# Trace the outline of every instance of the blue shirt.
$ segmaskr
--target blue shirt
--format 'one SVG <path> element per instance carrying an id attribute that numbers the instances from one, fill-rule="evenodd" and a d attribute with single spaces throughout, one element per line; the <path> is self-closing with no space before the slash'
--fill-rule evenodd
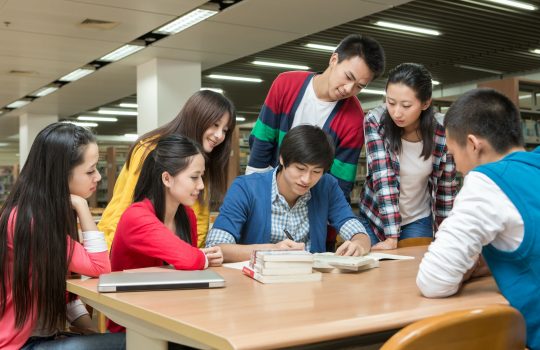
<path id="1" fill-rule="evenodd" d="M 283 229 L 288 230 L 296 241 L 306 243 L 306 251 L 321 252 L 325 250 L 326 232 L 326 222 L 338 229 L 343 240 L 350 240 L 355 233 L 365 233 L 365 229 L 360 222 L 354 215 L 335 179 L 327 174 L 323 175 L 319 181 L 310 191 L 299 198 L 291 209 L 286 200 L 278 191 L 276 177 L 276 169 L 272 172 L 242 176 L 236 179 L 227 194 L 219 215 L 207 237 L 206 246 L 210 247 L 215 245 L 227 243 L 231 244 L 238 243 L 246 244 L 277 243 L 287 238 Z"/>

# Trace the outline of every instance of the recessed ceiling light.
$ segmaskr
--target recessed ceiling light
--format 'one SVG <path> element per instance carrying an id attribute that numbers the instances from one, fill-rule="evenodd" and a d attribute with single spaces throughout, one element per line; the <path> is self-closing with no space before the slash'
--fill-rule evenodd
<path id="1" fill-rule="evenodd" d="M 540 54 L 540 49 L 534 49 L 530 50 L 530 52 L 536 54 Z"/>
<path id="2" fill-rule="evenodd" d="M 138 104 L 136 103 L 121 103 L 120 102 L 119 107 L 124 108 L 136 108 L 134 109 L 138 108 Z"/>
<path id="3" fill-rule="evenodd" d="M 537 9 L 537 7 L 531 4 L 518 1 L 506 0 L 487 0 L 487 1 L 495 3 L 509 6 L 526 10 L 532 11 Z"/>
<path id="4" fill-rule="evenodd" d="M 58 90 L 60 88 L 57 86 L 46 86 L 37 90 L 30 94 L 29 95 L 29 96 L 38 97 L 42 97 L 54 92 Z"/>
<path id="5" fill-rule="evenodd" d="M 383 21 L 376 21 L 375 25 L 386 28 L 396 29 L 406 31 L 424 34 L 432 35 L 437 36 L 441 34 L 439 31 L 413 26 L 395 23 L 391 22 Z"/>
<path id="6" fill-rule="evenodd" d="M 137 45 L 127 44 L 123 46 L 104 56 L 98 59 L 98 61 L 110 62 L 114 62 L 122 59 L 132 54 L 145 48 L 145 46 L 139 45 Z"/>
<path id="7" fill-rule="evenodd" d="M 195 9 L 187 14 L 153 31 L 153 33 L 166 35 L 170 35 L 175 34 L 192 26 L 218 13 L 218 11 L 205 9 Z"/>
<path id="8" fill-rule="evenodd" d="M 120 109 L 100 108 L 98 111 L 99 114 L 112 115 L 124 115 L 137 116 L 138 114 L 138 112 L 136 111 L 132 111 Z"/>
<path id="9" fill-rule="evenodd" d="M 281 63 L 265 61 L 256 60 L 252 62 L 252 63 L 256 65 L 272 67 L 288 69 L 307 70 L 311 69 L 310 68 L 310 67 L 303 65 L 290 64 L 286 63 Z"/>
<path id="10" fill-rule="evenodd" d="M 81 68 L 77 69 L 66 75 L 58 79 L 59 81 L 66 82 L 72 82 L 81 79 L 81 78 L 94 72 L 95 70 L 94 68 L 84 67 L 86 68 Z"/>
<path id="11" fill-rule="evenodd" d="M 383 90 L 377 90 L 364 88 L 364 89 L 361 90 L 360 93 L 371 94 L 381 95 L 385 95 L 385 91 Z"/>
<path id="12" fill-rule="evenodd" d="M 334 52 L 337 47 L 337 46 L 326 45 L 322 44 L 310 43 L 308 43 L 304 46 L 313 49 L 328 51 Z"/>
<path id="13" fill-rule="evenodd" d="M 130 140 L 135 140 L 139 137 L 138 136 L 137 134 L 133 134 L 127 133 L 123 135 L 125 136 L 124 137 Z"/>
<path id="14" fill-rule="evenodd" d="M 436 80 L 432 80 L 432 85 L 440 85 L 440 82 Z"/>
<path id="15" fill-rule="evenodd" d="M 499 75 L 505 73 L 503 72 L 498 70 L 494 70 L 480 67 L 466 65 L 460 64 L 456 64 L 453 66 L 460 68 L 471 70 L 479 71 L 488 73 L 497 74 Z"/>
<path id="16" fill-rule="evenodd" d="M 218 88 L 203 87 L 199 89 L 202 91 L 203 90 L 207 90 L 222 94 L 224 93 L 224 90 L 219 88 Z"/>
<path id="17" fill-rule="evenodd" d="M 77 117 L 78 120 L 85 121 L 92 121 L 113 122 L 117 122 L 118 120 L 117 118 L 113 117 L 107 117 L 93 116 L 89 116 L 81 115 Z"/>
<path id="18" fill-rule="evenodd" d="M 0 143 L 0 147 L 5 147 L 9 146 L 9 143 Z"/>
<path id="19" fill-rule="evenodd" d="M 25 106 L 31 102 L 31 100 L 18 100 L 16 101 L 11 103 L 6 106 L 8 108 L 14 108 L 12 109 L 19 108 Z"/>
<path id="20" fill-rule="evenodd" d="M 97 123 L 89 122 L 80 122 L 68 120 L 69 121 L 64 121 L 62 122 L 67 123 L 83 127 L 97 127 L 98 125 Z"/>
<path id="21" fill-rule="evenodd" d="M 235 76 L 226 75 L 218 74 L 210 74 L 212 75 L 208 75 L 208 77 L 214 79 L 227 80 L 238 81 L 249 82 L 258 83 L 262 82 L 262 79 L 258 78 L 249 77 Z"/>

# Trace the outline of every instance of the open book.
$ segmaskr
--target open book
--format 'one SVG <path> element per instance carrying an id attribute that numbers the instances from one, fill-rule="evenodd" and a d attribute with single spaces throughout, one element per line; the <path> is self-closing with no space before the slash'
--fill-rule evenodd
<path id="1" fill-rule="evenodd" d="M 326 253 L 314 253 L 314 263 L 313 268 L 323 272 L 354 272 L 373 268 L 379 266 L 379 260 L 405 260 L 414 259 L 414 257 L 374 252 L 368 254 L 364 256 L 340 256 L 328 252 Z"/>

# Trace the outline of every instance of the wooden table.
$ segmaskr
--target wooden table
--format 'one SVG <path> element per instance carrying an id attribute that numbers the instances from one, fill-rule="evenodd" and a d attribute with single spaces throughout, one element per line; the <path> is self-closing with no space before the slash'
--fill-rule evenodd
<path id="1" fill-rule="evenodd" d="M 415 260 L 401 261 L 382 261 L 380 267 L 354 274 L 324 274 L 322 282 L 286 284 L 261 284 L 243 275 L 240 271 L 221 267 L 214 269 L 226 279 L 227 287 L 219 289 L 120 293 L 109 293 L 101 294 L 96 291 L 97 280 L 68 280 L 68 290 L 80 296 L 87 303 L 106 314 L 113 320 L 127 327 L 127 348 L 166 349 L 166 340 L 202 348 L 233 349 L 254 349 L 288 347 L 362 335 L 401 328 L 409 323 L 434 315 L 453 310 L 507 302 L 498 290 L 492 277 L 478 279 L 466 284 L 460 293 L 453 297 L 442 299 L 428 299 L 421 296 L 415 284 L 416 273 L 426 247 L 410 247 L 396 250 L 389 253 L 415 256 Z"/>

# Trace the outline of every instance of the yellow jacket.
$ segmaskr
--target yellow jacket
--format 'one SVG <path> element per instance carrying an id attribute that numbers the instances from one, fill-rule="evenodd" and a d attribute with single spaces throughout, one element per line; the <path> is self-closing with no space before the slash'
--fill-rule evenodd
<path id="1" fill-rule="evenodd" d="M 107 243 L 110 250 L 118 222 L 126 209 L 132 204 L 134 192 L 140 173 L 143 163 L 147 155 L 156 145 L 147 146 L 143 146 L 141 142 L 133 151 L 131 158 L 129 170 L 124 165 L 117 179 L 114 189 L 113 196 L 104 211 L 101 219 L 98 225 L 98 229 L 104 232 Z M 202 205 L 198 202 L 191 208 L 194 210 L 197 220 L 198 244 L 199 248 L 204 247 L 209 225 L 209 208 L 208 204 Z"/>

